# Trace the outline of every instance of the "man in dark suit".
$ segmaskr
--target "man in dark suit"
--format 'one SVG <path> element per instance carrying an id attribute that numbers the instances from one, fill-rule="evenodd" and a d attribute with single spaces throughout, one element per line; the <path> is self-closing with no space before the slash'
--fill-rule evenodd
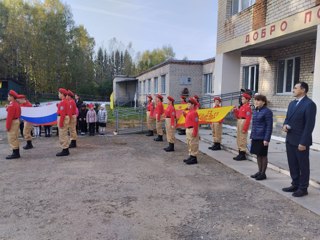
<path id="1" fill-rule="evenodd" d="M 310 147 L 312 144 L 312 133 L 315 125 L 316 109 L 316 104 L 306 95 L 308 91 L 308 84 L 304 82 L 299 82 L 294 87 L 293 94 L 296 99 L 289 104 L 285 122 L 284 120 L 283 131 L 287 132 L 286 141 L 286 148 L 290 174 L 292 181 L 291 186 L 281 189 L 285 192 L 293 192 L 293 197 L 301 197 L 307 195 L 308 193 L 307 189 L 309 185 L 310 170 L 309 153 Z"/>

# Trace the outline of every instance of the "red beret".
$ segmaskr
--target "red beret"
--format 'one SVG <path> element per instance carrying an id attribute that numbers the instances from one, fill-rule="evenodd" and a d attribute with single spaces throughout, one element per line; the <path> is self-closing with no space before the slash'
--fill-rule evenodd
<path id="1" fill-rule="evenodd" d="M 67 90 L 63 88 L 59 88 L 59 91 L 60 93 L 66 95 L 64 96 L 68 95 L 68 91 Z"/>
<path id="2" fill-rule="evenodd" d="M 17 97 L 17 99 L 26 99 L 26 96 L 22 94 L 18 94 Z"/>
<path id="3" fill-rule="evenodd" d="M 94 104 L 90 103 L 91 104 L 88 104 L 89 109 L 90 108 L 94 107 Z"/>
<path id="4" fill-rule="evenodd" d="M 214 99 L 212 100 L 216 101 L 217 100 L 221 102 L 222 101 L 220 97 L 214 97 Z"/>
<path id="5" fill-rule="evenodd" d="M 157 98 L 163 99 L 163 96 L 161 94 L 157 94 Z"/>
<path id="6" fill-rule="evenodd" d="M 169 96 L 168 95 L 167 99 L 173 102 L 175 101 L 173 97 Z"/>
<path id="7" fill-rule="evenodd" d="M 74 97 L 74 93 L 70 90 L 68 90 L 68 95 L 72 97 Z"/>
<path id="8" fill-rule="evenodd" d="M 152 100 L 153 99 L 151 95 L 148 95 L 147 97 Z"/>
<path id="9" fill-rule="evenodd" d="M 199 98 L 199 96 L 195 95 L 194 94 L 194 98 L 198 100 Z"/>
<path id="10" fill-rule="evenodd" d="M 10 90 L 8 94 L 9 95 L 15 98 L 15 100 L 18 96 L 18 95 L 14 90 Z"/>
<path id="11" fill-rule="evenodd" d="M 191 98 L 193 97 L 189 98 L 189 101 L 188 102 L 194 105 L 197 105 L 198 103 L 195 98 Z"/>
<path id="12" fill-rule="evenodd" d="M 250 101 L 251 97 L 249 94 L 245 93 L 243 93 L 242 96 L 243 97 L 247 99 L 248 101 L 249 99 Z"/>

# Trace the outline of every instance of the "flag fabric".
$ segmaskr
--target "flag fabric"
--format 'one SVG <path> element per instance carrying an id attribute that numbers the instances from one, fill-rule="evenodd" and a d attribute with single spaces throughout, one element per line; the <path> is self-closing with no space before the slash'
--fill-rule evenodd
<path id="1" fill-rule="evenodd" d="M 218 122 L 223 119 L 224 119 L 227 114 L 235 107 L 233 106 L 227 106 L 225 107 L 216 108 L 204 109 L 199 109 L 197 110 L 199 117 L 199 124 L 210 124 L 214 122 Z M 184 127 L 185 121 L 185 116 L 184 118 L 183 114 L 180 114 L 180 116 L 178 119 L 177 123 L 177 127 Z M 181 112 L 182 113 L 182 109 Z"/>
<path id="2" fill-rule="evenodd" d="M 34 107 L 21 107 L 21 119 L 36 125 L 53 125 L 57 123 L 57 105 L 52 103 L 44 106 Z"/>
<path id="3" fill-rule="evenodd" d="M 113 110 L 114 108 L 114 94 L 112 91 L 112 94 L 110 96 L 110 109 Z"/>

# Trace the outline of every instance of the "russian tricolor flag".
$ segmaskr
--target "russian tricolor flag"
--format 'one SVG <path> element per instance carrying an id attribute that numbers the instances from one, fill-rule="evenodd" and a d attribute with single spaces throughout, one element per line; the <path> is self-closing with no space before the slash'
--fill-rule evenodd
<path id="1" fill-rule="evenodd" d="M 22 119 L 36 125 L 53 125 L 57 123 L 57 108 L 56 104 L 50 104 L 48 105 L 36 107 L 21 107 L 21 119 Z"/>

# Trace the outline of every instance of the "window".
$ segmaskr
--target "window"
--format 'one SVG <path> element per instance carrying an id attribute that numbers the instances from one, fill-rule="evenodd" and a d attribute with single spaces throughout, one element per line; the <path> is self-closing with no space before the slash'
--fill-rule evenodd
<path id="1" fill-rule="evenodd" d="M 155 94 L 158 93 L 158 77 L 155 77 L 154 80 L 154 92 Z"/>
<path id="2" fill-rule="evenodd" d="M 145 94 L 146 92 L 145 84 L 146 86 L 146 82 L 145 79 L 142 83 L 142 94 Z"/>
<path id="3" fill-rule="evenodd" d="M 163 75 L 161 77 L 161 93 L 164 94 L 166 93 L 166 77 L 167 76 Z"/>
<path id="4" fill-rule="evenodd" d="M 255 2 L 255 0 L 232 0 L 231 11 L 232 15 L 234 15 L 253 5 Z"/>
<path id="5" fill-rule="evenodd" d="M 210 74 L 204 74 L 204 94 L 208 94 L 212 93 L 212 73 L 208 73 Z"/>
<path id="6" fill-rule="evenodd" d="M 243 67 L 243 88 L 253 90 L 254 92 L 258 92 L 259 82 L 259 65 L 253 65 L 251 66 L 247 66 Z"/>
<path id="7" fill-rule="evenodd" d="M 278 69 L 277 88 L 277 93 L 292 93 L 293 86 L 298 82 L 299 82 L 300 68 L 300 57 L 295 57 L 297 58 L 291 58 L 283 60 L 278 61 Z"/>
<path id="8" fill-rule="evenodd" d="M 147 81 L 148 85 L 147 86 L 148 94 L 151 94 L 151 79 L 148 79 Z"/>

